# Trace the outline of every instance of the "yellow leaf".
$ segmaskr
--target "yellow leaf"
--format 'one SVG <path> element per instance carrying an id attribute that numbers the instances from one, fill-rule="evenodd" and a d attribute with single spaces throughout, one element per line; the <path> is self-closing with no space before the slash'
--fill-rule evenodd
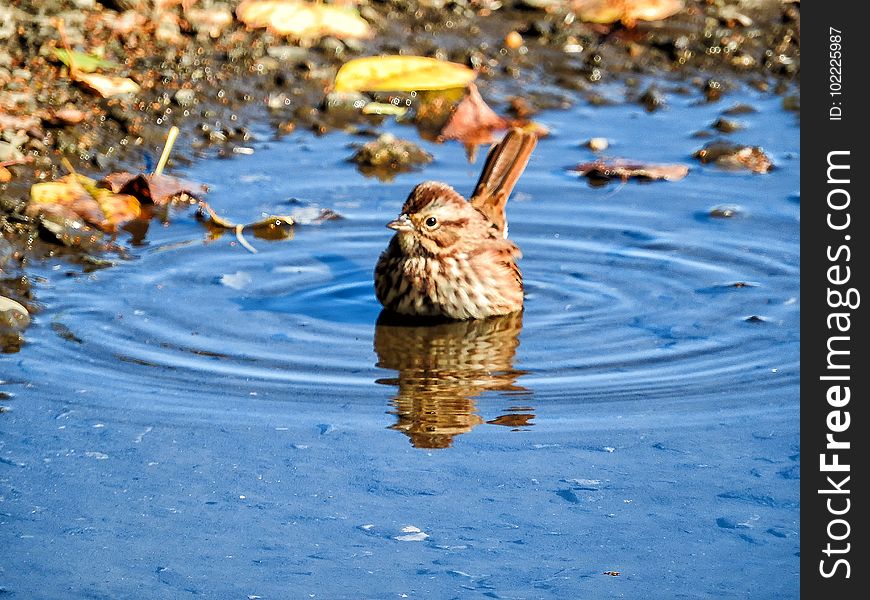
<path id="1" fill-rule="evenodd" d="M 314 39 L 326 36 L 331 36 L 342 39 L 359 39 L 371 37 L 372 33 L 370 26 L 356 11 L 347 8 L 322 4 L 313 4 L 299 0 L 246 0 L 237 8 L 236 13 L 240 21 L 253 28 L 265 27 L 274 33 L 306 39 Z"/>
<path id="2" fill-rule="evenodd" d="M 66 183 L 60 182 L 46 182 L 33 184 L 31 190 L 31 202 L 38 204 L 47 204 L 56 203 L 59 199 L 67 197 L 71 194 L 70 186 Z"/>
<path id="3" fill-rule="evenodd" d="M 106 219 L 112 226 L 116 226 L 125 223 L 138 217 L 141 215 L 141 206 L 139 201 L 131 195 L 125 194 L 116 194 L 107 189 L 94 187 L 93 190 L 88 189 L 95 199 L 106 217 Z"/>
<path id="4" fill-rule="evenodd" d="M 105 98 L 123 94 L 139 92 L 140 86 L 132 80 L 128 78 L 107 76 L 94 73 L 83 73 L 77 72 L 73 78 Z"/>
<path id="5" fill-rule="evenodd" d="M 464 87 L 476 78 L 477 72 L 461 64 L 434 59 L 429 57 L 389 55 L 389 56 L 366 57 L 352 60 L 340 67 L 335 79 L 335 90 L 340 92 L 361 91 L 404 91 L 439 90 Z"/>

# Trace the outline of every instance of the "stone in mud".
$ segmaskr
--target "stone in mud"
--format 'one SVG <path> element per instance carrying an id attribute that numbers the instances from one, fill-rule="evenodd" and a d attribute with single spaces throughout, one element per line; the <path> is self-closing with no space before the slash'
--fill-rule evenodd
<path id="1" fill-rule="evenodd" d="M 383 134 L 379 138 L 365 144 L 357 150 L 350 160 L 356 164 L 364 174 L 371 174 L 383 178 L 389 178 L 396 172 L 408 171 L 432 161 L 433 156 L 412 142 L 399 139 L 390 134 Z"/>
<path id="2" fill-rule="evenodd" d="M 8 141 L 0 141 L 0 161 L 5 161 L 18 160 L 24 157 L 23 155 L 17 147 Z"/>
<path id="3" fill-rule="evenodd" d="M 707 102 L 715 102 L 720 99 L 724 91 L 722 82 L 716 79 L 711 78 L 706 80 L 703 86 L 703 93 Z"/>
<path id="4" fill-rule="evenodd" d="M 650 86 L 639 98 L 639 103 L 645 107 L 648 112 L 653 112 L 666 106 L 666 100 L 663 94 L 654 86 Z"/>
<path id="5" fill-rule="evenodd" d="M 182 88 L 175 93 L 173 98 L 176 104 L 181 107 L 189 107 L 196 103 L 196 93 L 194 90 L 186 88 Z"/>
<path id="6" fill-rule="evenodd" d="M 720 117 L 712 124 L 712 128 L 724 133 L 730 133 L 744 129 L 744 125 L 738 121 Z"/>
<path id="7" fill-rule="evenodd" d="M 30 316 L 26 308 L 19 303 L 11 299 L 4 296 L 0 296 L 0 333 L 9 333 L 23 330 L 30 324 Z"/>
<path id="8" fill-rule="evenodd" d="M 600 152 L 606 150 L 609 146 L 609 142 L 607 138 L 601 137 L 594 137 L 589 139 L 586 144 L 588 148 L 594 152 Z"/>
<path id="9" fill-rule="evenodd" d="M 748 104 L 742 103 L 738 103 L 725 110 L 722 114 L 730 116 L 745 114 L 750 114 L 758 111 L 752 106 Z"/>
<path id="10" fill-rule="evenodd" d="M 279 45 L 281 46 L 269 46 L 266 50 L 267 55 L 278 61 L 297 64 L 304 63 L 309 57 L 310 50 L 297 46 Z"/>
<path id="11" fill-rule="evenodd" d="M 723 168 L 734 170 L 747 169 L 756 173 L 768 173 L 774 166 L 771 160 L 760 147 L 739 145 L 717 140 L 709 143 L 694 153 L 693 157 L 705 164 L 713 163 Z"/>
<path id="12" fill-rule="evenodd" d="M 783 98 L 782 106 L 784 110 L 792 111 L 796 112 L 800 112 L 800 97 L 797 93 L 792 95 L 789 95 Z"/>
<path id="13" fill-rule="evenodd" d="M 716 206 L 710 209 L 709 216 L 715 218 L 732 218 L 739 215 L 742 211 L 739 207 L 731 205 L 719 205 L 721 206 Z"/>

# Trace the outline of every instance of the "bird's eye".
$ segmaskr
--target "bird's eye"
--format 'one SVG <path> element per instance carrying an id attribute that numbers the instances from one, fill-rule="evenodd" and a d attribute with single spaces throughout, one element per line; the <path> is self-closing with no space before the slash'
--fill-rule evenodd
<path id="1" fill-rule="evenodd" d="M 433 216 L 429 216 L 425 221 L 425 225 L 430 228 L 434 228 L 437 224 L 437 219 Z"/>

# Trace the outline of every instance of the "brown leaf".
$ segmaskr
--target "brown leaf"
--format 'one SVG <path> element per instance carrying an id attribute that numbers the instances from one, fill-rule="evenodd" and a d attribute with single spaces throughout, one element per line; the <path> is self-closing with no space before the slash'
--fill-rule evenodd
<path id="1" fill-rule="evenodd" d="M 524 119 L 510 119 L 499 115 L 488 106 L 473 83 L 468 85 L 468 91 L 466 95 L 456 106 L 437 137 L 438 141 L 459 140 L 468 147 L 470 156 L 474 146 L 491 144 L 494 140 L 494 131 L 517 128 L 536 134 L 539 138 L 549 134 L 548 129 L 541 124 Z"/>
<path id="2" fill-rule="evenodd" d="M 248 243 L 243 234 L 245 230 L 251 230 L 256 238 L 271 240 L 293 239 L 295 221 L 293 217 L 284 215 L 270 215 L 256 222 L 248 224 L 237 224 L 220 216 L 205 201 L 200 201 L 197 212 L 197 218 L 204 222 L 210 233 L 210 239 L 217 239 L 226 231 L 230 230 L 234 231 L 238 242 L 245 248 L 254 254 L 258 251 Z"/>
<path id="3" fill-rule="evenodd" d="M 493 143 L 493 131 L 507 129 L 509 125 L 508 119 L 500 116 L 491 109 L 485 102 L 474 84 L 469 84 L 467 94 L 455 109 L 439 135 L 440 140 L 458 140 L 468 144 L 484 144 Z"/>
<path id="4" fill-rule="evenodd" d="M 140 213 L 140 206 L 137 199 L 127 194 L 118 194 L 106 189 L 98 188 L 95 181 L 80 175 L 71 174 L 52 182 L 38 183 L 31 186 L 31 199 L 26 211 L 32 217 L 42 214 L 48 214 L 68 221 L 80 219 L 108 232 L 115 231 L 118 226 L 138 217 Z"/>
<path id="5" fill-rule="evenodd" d="M 262 237 L 273 238 L 270 234 L 278 230 L 285 230 L 295 225 L 295 221 L 292 216 L 280 215 L 270 215 L 258 221 L 247 224 L 236 224 L 220 216 L 205 202 L 200 201 L 198 211 L 199 217 L 207 222 L 209 226 L 219 229 L 251 229 L 257 234 L 262 234 Z"/>
<path id="6" fill-rule="evenodd" d="M 130 194 L 144 203 L 149 203 L 162 206 L 168 204 L 174 200 L 185 195 L 197 199 L 207 192 L 207 186 L 168 175 L 138 174 L 123 172 L 118 172 L 107 175 L 99 184 L 117 193 Z"/>
<path id="7" fill-rule="evenodd" d="M 657 180 L 676 181 L 685 177 L 689 170 L 688 166 L 681 164 L 664 164 L 642 163 L 621 159 L 609 160 L 611 161 L 599 160 L 580 164 L 570 170 L 588 178 L 607 181 L 611 179 L 618 178 L 624 181 L 630 178 L 636 178 L 648 180 Z"/>

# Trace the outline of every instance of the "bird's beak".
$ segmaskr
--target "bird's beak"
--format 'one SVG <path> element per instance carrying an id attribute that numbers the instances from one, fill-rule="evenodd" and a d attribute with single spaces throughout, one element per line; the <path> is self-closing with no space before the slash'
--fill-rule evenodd
<path id="1" fill-rule="evenodd" d="M 409 218 L 407 214 L 401 214 L 398 218 L 390 222 L 386 226 L 389 228 L 398 231 L 410 231 L 413 229 L 413 225 Z"/>

